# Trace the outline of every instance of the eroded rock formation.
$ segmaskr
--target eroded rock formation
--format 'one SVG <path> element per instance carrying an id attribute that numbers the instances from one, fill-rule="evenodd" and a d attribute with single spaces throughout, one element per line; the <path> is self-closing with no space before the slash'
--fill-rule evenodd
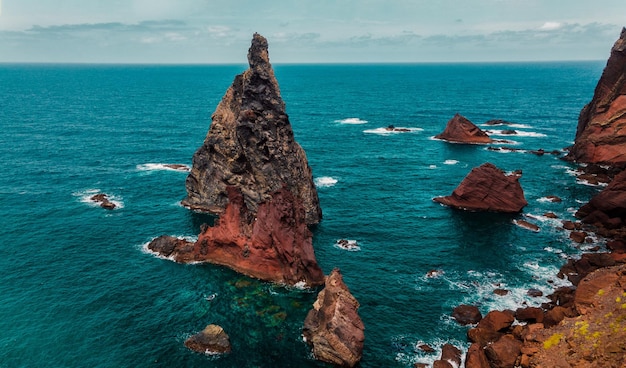
<path id="1" fill-rule="evenodd" d="M 473 211 L 488 211 L 510 213 L 516 213 L 521 211 L 523 207 L 527 205 L 519 180 L 521 173 L 517 172 L 510 174 L 505 173 L 494 165 L 490 163 L 486 163 L 473 169 L 463 180 L 450 196 L 436 197 L 432 200 L 459 209 Z"/>
<path id="2" fill-rule="evenodd" d="M 619 39 L 615 42 L 605 68 L 595 90 L 593 98 L 581 111 L 576 134 L 575 143 L 571 148 L 567 157 L 572 160 L 585 163 L 626 164 L 626 28 L 623 28 Z"/>
<path id="3" fill-rule="evenodd" d="M 304 322 L 303 334 L 308 344 L 312 346 L 314 356 L 319 360 L 343 367 L 353 367 L 361 360 L 364 338 L 364 325 L 358 314 L 359 303 L 350 292 L 344 282 L 339 269 L 334 269 L 326 279 L 325 287 L 319 294 Z"/>
<path id="4" fill-rule="evenodd" d="M 148 245 L 149 249 L 181 263 L 198 262 L 207 262 L 227 266 L 238 272 L 258 279 L 291 285 L 302 283 L 308 286 L 320 285 L 324 283 L 324 275 L 316 261 L 312 244 L 312 235 L 305 221 L 305 211 L 299 199 L 294 196 L 288 188 L 284 187 L 272 193 L 270 199 L 261 203 L 255 213 L 251 212 L 244 203 L 244 197 L 238 188 L 227 186 L 228 202 L 226 209 L 214 226 L 205 228 L 194 243 L 172 237 L 164 236 L 155 239 Z"/>
<path id="5" fill-rule="evenodd" d="M 435 136 L 434 138 L 456 143 L 479 144 L 487 144 L 493 141 L 487 134 L 469 120 L 461 115 L 457 113 L 453 118 L 449 120 L 446 127 L 443 132 Z"/>
<path id="6" fill-rule="evenodd" d="M 231 350 L 231 346 L 229 337 L 223 329 L 223 328 L 217 325 L 212 324 L 207 326 L 204 330 L 188 338 L 184 343 L 186 347 L 197 352 L 207 354 L 216 354 L 229 353 Z"/>
<path id="7" fill-rule="evenodd" d="M 228 201 L 226 186 L 235 186 L 240 189 L 248 209 L 255 212 L 259 204 L 270 199 L 272 193 L 286 185 L 304 205 L 306 224 L 316 224 L 321 220 L 322 214 L 317 193 L 305 153 L 295 139 L 273 70 L 269 61 L 267 40 L 259 34 L 254 34 L 248 54 L 249 69 L 237 76 L 213 114 L 211 126 L 203 144 L 194 154 L 192 169 L 186 181 L 187 197 L 182 201 L 183 205 L 193 209 L 222 214 Z"/>
<path id="8" fill-rule="evenodd" d="M 614 177 L 610 184 L 577 211 L 576 216 L 584 222 L 595 226 L 598 233 L 604 236 L 610 237 L 622 241 L 626 241 L 626 170 Z"/>

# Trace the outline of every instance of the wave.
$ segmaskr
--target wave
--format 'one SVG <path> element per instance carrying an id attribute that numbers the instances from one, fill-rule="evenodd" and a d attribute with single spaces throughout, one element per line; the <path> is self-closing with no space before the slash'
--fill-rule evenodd
<path id="1" fill-rule="evenodd" d="M 444 164 L 449 165 L 454 165 L 458 163 L 459 162 L 458 160 L 454 160 L 450 159 L 451 160 L 446 160 L 445 159 Z"/>
<path id="2" fill-rule="evenodd" d="M 166 257 L 161 254 L 150 249 L 148 246 L 156 237 L 155 237 L 140 245 L 139 247 L 142 252 L 160 259 L 176 262 L 173 256 Z M 173 235 L 173 237 L 181 240 L 185 240 L 189 242 L 196 242 L 198 238 L 197 236 L 182 236 Z M 187 264 L 197 264 L 202 262 L 190 262 Z"/>
<path id="3" fill-rule="evenodd" d="M 364 130 L 363 133 L 372 134 L 387 135 L 405 133 L 411 133 L 420 132 L 424 130 L 421 128 L 393 127 L 395 128 L 391 129 L 388 127 L 380 127 L 380 128 Z"/>
<path id="4" fill-rule="evenodd" d="M 524 129 L 532 129 L 533 127 L 529 125 L 525 124 L 511 123 L 506 124 L 502 123 L 504 124 L 480 124 L 480 126 L 484 126 L 489 127 L 497 126 L 502 127 L 500 126 L 505 126 L 513 128 Z"/>
<path id="5" fill-rule="evenodd" d="M 313 179 L 316 186 L 317 187 L 331 187 L 335 185 L 338 181 L 337 179 L 330 177 L 325 176 L 327 177 L 321 177 Z"/>
<path id="6" fill-rule="evenodd" d="M 90 188 L 84 190 L 72 193 L 74 197 L 78 197 L 80 202 L 88 205 L 91 207 L 100 207 L 100 202 L 97 202 L 91 199 L 95 194 L 103 193 L 100 189 L 94 188 Z M 109 194 L 111 193 L 106 193 L 108 200 L 115 205 L 115 209 L 119 209 L 124 208 L 124 202 L 120 196 Z"/>
<path id="7" fill-rule="evenodd" d="M 140 171 L 150 171 L 165 170 L 170 171 L 189 172 L 192 170 L 188 165 L 180 164 L 175 164 L 153 163 L 148 163 L 146 164 L 136 165 L 136 169 Z"/>
<path id="8" fill-rule="evenodd" d="M 516 130 L 514 134 L 510 134 L 502 133 L 506 131 L 504 130 L 486 130 L 485 132 L 490 135 L 505 136 L 527 137 L 546 137 L 547 135 L 542 133 L 527 131 Z"/>
<path id="9" fill-rule="evenodd" d="M 346 124 L 355 125 L 365 124 L 369 122 L 366 120 L 362 120 L 359 118 L 347 118 L 345 119 L 335 120 L 336 123 Z"/>
<path id="10" fill-rule="evenodd" d="M 355 240 L 344 239 L 340 239 L 335 242 L 334 247 L 340 249 L 350 251 L 360 251 L 361 249 L 358 245 L 357 241 Z"/>

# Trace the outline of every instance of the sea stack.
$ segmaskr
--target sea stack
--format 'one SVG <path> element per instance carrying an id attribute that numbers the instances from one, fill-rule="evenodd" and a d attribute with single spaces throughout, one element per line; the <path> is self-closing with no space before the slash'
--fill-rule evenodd
<path id="1" fill-rule="evenodd" d="M 335 268 L 326 279 L 325 286 L 314 303 L 304 322 L 303 333 L 307 343 L 311 345 L 316 359 L 342 367 L 353 367 L 361 360 L 364 338 L 364 325 L 358 314 L 359 303 L 350 292 L 343 280 L 340 270 Z"/>
<path id="2" fill-rule="evenodd" d="M 583 163 L 597 163 L 613 165 L 626 165 L 626 28 L 622 28 L 620 39 L 615 42 L 605 68 L 595 90 L 593 98 L 580 112 L 575 141 L 566 158 Z"/>
<path id="3" fill-rule="evenodd" d="M 483 131 L 469 120 L 463 116 L 457 113 L 453 118 L 449 120 L 444 131 L 433 138 L 444 140 L 453 143 L 478 144 L 487 144 L 493 141 L 488 134 Z"/>
<path id="4" fill-rule="evenodd" d="M 509 213 L 516 213 L 521 211 L 527 204 L 519 180 L 521 176 L 521 172 L 516 172 L 508 174 L 489 162 L 473 169 L 463 180 L 450 196 L 437 197 L 432 200 L 454 208 L 471 211 L 485 211 Z"/>
<path id="5" fill-rule="evenodd" d="M 271 194 L 285 186 L 301 201 L 305 211 L 305 220 L 308 225 L 320 223 L 322 214 L 310 167 L 304 151 L 295 139 L 268 55 L 268 41 L 262 36 L 255 33 L 248 54 L 249 69 L 235 77 L 212 116 L 212 123 L 203 144 L 194 154 L 192 169 L 186 181 L 187 196 L 181 203 L 188 208 L 218 214 L 224 212 L 228 201 L 227 186 L 234 186 L 239 189 L 249 210 L 255 212 L 260 204 L 271 199 Z"/>

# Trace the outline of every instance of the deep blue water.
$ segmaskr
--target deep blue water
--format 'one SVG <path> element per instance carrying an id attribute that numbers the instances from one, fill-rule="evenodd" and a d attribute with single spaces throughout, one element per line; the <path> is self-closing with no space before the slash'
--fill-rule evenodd
<path id="1" fill-rule="evenodd" d="M 193 213 L 178 204 L 185 195 L 185 173 L 159 169 L 161 163 L 191 164 L 192 155 L 205 139 L 211 114 L 235 76 L 246 66 L 209 66 L 0 65 L 0 234 L 0 367 L 319 367 L 300 336 L 302 322 L 318 291 L 290 289 L 249 279 L 219 266 L 181 265 L 147 254 L 141 246 L 158 235 L 196 236 L 202 223 L 214 220 L 210 216 Z M 455 145 L 431 139 L 457 111 L 479 125 L 496 118 L 515 122 L 518 136 L 494 136 L 514 140 L 516 148 L 559 150 L 573 143 L 579 111 L 591 98 L 604 62 L 567 63 L 403 65 L 276 65 L 275 70 L 296 137 L 305 150 L 318 185 L 324 220 L 313 232 L 317 260 L 326 273 L 339 266 L 349 287 L 361 304 L 360 313 L 367 330 L 362 367 L 410 367 L 415 362 L 431 362 L 437 357 L 420 352 L 416 345 L 424 342 L 437 348 L 448 340 L 466 349 L 465 331 L 448 318 L 452 308 L 461 303 L 476 303 L 484 313 L 493 308 L 514 308 L 524 303 L 536 306 L 546 299 L 525 296 L 530 286 L 547 292 L 564 282 L 554 276 L 566 257 L 580 253 L 556 222 L 540 216 L 549 210 L 566 219 L 599 188 L 578 183 L 569 171 L 574 167 L 551 155 L 489 152 L 484 146 Z M 472 168 L 488 161 L 507 171 L 523 169 L 522 186 L 529 204 L 520 216 L 462 213 L 434 204 L 432 197 L 449 194 Z M 234 352 L 225 356 L 206 356 L 186 350 L 182 341 L 211 322 L 222 325 L 231 338 Z M 96 191 L 107 193 L 121 206 L 109 212 L 85 200 Z M 337 238 L 357 239 L 361 249 L 352 253 L 333 246 Z M 522 217 L 541 226 L 539 234 L 520 228 L 511 221 Z M 391 125 L 413 129 L 411 133 L 383 134 L 377 129 Z M 551 204 L 541 198 L 557 194 L 564 202 Z M 496 287 L 512 291 L 504 297 L 492 294 Z M 433 269 L 444 271 L 436 278 L 425 277 Z"/>

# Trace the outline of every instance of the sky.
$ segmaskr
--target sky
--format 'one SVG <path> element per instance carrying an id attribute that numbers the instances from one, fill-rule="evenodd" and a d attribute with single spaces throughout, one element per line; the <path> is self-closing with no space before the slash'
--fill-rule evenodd
<path id="1" fill-rule="evenodd" d="M 626 0 L 304 0 L 0 0 L 0 62 L 151 63 L 202 64 L 247 63 L 246 55 L 253 33 L 257 32 L 268 38 L 271 63 L 465 62 L 576 60 L 606 60 L 626 21 Z"/>

